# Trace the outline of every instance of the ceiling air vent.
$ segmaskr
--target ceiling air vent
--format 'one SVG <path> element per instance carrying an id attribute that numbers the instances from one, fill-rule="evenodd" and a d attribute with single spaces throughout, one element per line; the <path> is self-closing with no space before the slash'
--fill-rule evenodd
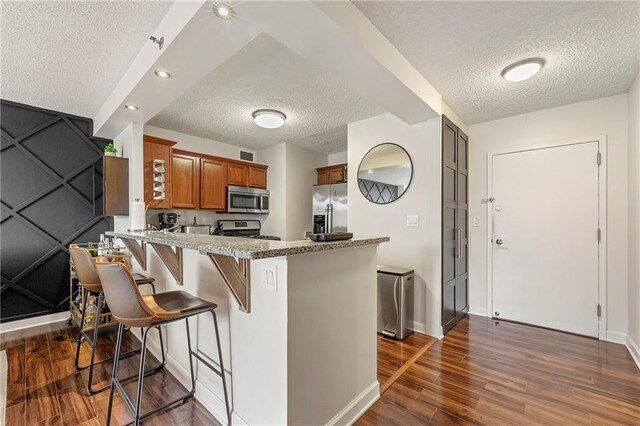
<path id="1" fill-rule="evenodd" d="M 253 153 L 242 151 L 240 151 L 240 159 L 242 160 L 249 161 L 253 161 L 253 157 L 254 157 Z"/>

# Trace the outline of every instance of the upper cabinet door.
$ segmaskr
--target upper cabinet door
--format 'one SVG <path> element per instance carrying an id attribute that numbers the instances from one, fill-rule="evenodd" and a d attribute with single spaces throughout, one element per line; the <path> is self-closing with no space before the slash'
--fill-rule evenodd
<path id="1" fill-rule="evenodd" d="M 143 156 L 144 166 L 144 200 L 146 205 L 150 208 L 171 208 L 172 204 L 171 195 L 172 147 L 176 142 L 147 135 L 144 135 L 144 152 Z M 164 160 L 165 172 L 155 174 L 160 180 L 164 179 L 164 182 L 154 182 L 154 175 L 153 166 L 154 160 Z M 156 193 L 156 198 L 155 200 L 153 190 L 154 184 L 157 186 L 164 186 L 165 190 L 163 199 L 161 193 Z"/>
<path id="2" fill-rule="evenodd" d="M 202 157 L 200 165 L 200 189 L 200 208 L 204 209 L 225 210 L 226 206 L 227 162 L 214 160 Z"/>
<path id="3" fill-rule="evenodd" d="M 317 172 L 317 183 L 318 185 L 322 185 L 329 184 L 329 171 L 327 170 L 322 170 Z"/>
<path id="4" fill-rule="evenodd" d="M 104 207 L 103 214 L 108 216 L 119 215 L 129 216 L 129 161 L 127 158 L 103 156 L 103 185 Z"/>
<path id="5" fill-rule="evenodd" d="M 172 207 L 179 208 L 195 209 L 199 207 L 199 182 L 200 184 L 199 173 L 200 169 L 199 164 L 200 159 L 198 157 L 174 152 L 172 164 Z"/>
<path id="6" fill-rule="evenodd" d="M 333 168 L 329 170 L 329 183 L 332 184 L 339 183 L 344 181 L 344 170 L 341 166 L 337 168 Z"/>
<path id="7" fill-rule="evenodd" d="M 248 185 L 249 187 L 265 189 L 267 188 L 267 171 L 266 167 L 250 165 L 248 167 L 249 171 L 248 178 L 249 182 Z"/>
<path id="8" fill-rule="evenodd" d="M 239 186 L 247 186 L 248 171 L 248 167 L 244 164 L 230 162 L 228 163 L 227 176 L 228 180 L 227 181 L 228 185 Z"/>

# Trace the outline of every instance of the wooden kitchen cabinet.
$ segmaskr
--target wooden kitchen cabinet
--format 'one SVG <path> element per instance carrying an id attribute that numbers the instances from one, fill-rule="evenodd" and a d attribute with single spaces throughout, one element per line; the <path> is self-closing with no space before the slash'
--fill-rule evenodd
<path id="1" fill-rule="evenodd" d="M 248 185 L 249 187 L 265 189 L 267 188 L 267 166 L 252 165 L 248 165 Z"/>
<path id="2" fill-rule="evenodd" d="M 226 210 L 227 163 L 223 161 L 209 158 L 201 158 L 200 163 L 200 208 L 205 209 L 222 210 Z"/>
<path id="3" fill-rule="evenodd" d="M 176 142 L 148 135 L 144 135 L 143 139 L 144 143 L 143 147 L 144 177 L 144 200 L 146 205 L 150 208 L 172 208 L 171 190 L 172 164 L 172 147 Z M 154 160 L 161 160 L 165 161 L 165 171 L 164 175 L 165 197 L 161 200 L 154 200 L 153 195 L 153 189 L 154 185 L 153 178 L 153 164 Z M 155 185 L 161 185 L 157 181 Z"/>
<path id="4" fill-rule="evenodd" d="M 200 158 L 190 153 L 182 151 L 174 150 L 172 160 L 172 181 L 171 188 L 172 208 L 178 208 L 195 209 L 199 208 L 200 182 Z"/>
<path id="5" fill-rule="evenodd" d="M 169 186 L 171 195 L 171 207 L 175 208 L 196 209 L 226 210 L 227 192 L 227 185 L 246 186 L 266 189 L 267 181 L 267 166 L 250 163 L 244 163 L 239 161 L 181 150 L 172 149 L 171 163 L 171 185 Z"/>
<path id="6" fill-rule="evenodd" d="M 347 182 L 347 165 L 345 162 L 344 164 L 340 164 L 318 168 L 316 169 L 317 173 L 317 185 L 333 184 L 338 183 Z"/>
<path id="7" fill-rule="evenodd" d="M 126 158 L 110 156 L 103 156 L 103 195 L 104 197 L 103 214 L 107 216 L 123 215 L 125 216 L 129 215 L 129 160 Z"/>
<path id="8" fill-rule="evenodd" d="M 247 186 L 248 180 L 248 168 L 246 164 L 239 163 L 233 162 L 229 162 L 227 169 L 227 184 L 235 186 Z"/>

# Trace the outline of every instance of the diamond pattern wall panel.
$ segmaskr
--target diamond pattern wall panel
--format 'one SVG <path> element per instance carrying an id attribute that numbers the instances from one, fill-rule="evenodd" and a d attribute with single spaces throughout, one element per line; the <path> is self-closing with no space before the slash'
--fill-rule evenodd
<path id="1" fill-rule="evenodd" d="M 71 293 L 69 283 L 68 245 L 73 242 L 97 241 L 101 233 L 113 229 L 113 218 L 102 215 L 102 179 L 101 162 L 103 147 L 112 141 L 93 137 L 93 122 L 88 119 L 8 101 L 0 100 L 1 127 L 0 164 L 0 268 L 1 272 L 0 321 L 8 321 L 67 310 Z"/>

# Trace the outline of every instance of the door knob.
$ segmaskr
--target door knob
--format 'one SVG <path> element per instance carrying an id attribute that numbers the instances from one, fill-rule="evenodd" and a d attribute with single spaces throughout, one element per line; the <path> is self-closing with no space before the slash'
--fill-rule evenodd
<path id="1" fill-rule="evenodd" d="M 503 240 L 501 239 L 496 239 L 496 243 L 497 245 L 501 245 L 503 244 Z"/>

